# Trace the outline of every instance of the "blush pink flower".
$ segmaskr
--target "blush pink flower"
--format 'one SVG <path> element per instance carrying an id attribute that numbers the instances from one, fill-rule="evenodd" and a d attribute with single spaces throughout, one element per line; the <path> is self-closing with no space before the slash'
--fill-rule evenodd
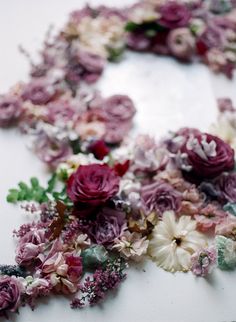
<path id="1" fill-rule="evenodd" d="M 7 312 L 15 312 L 18 308 L 20 304 L 20 300 L 22 288 L 22 286 L 16 277 L 0 276 L 0 315 L 2 315 L 6 316 Z"/>
<path id="2" fill-rule="evenodd" d="M 11 125 L 15 122 L 18 121 L 23 112 L 22 104 L 20 99 L 16 97 L 8 95 L 9 96 L 0 96 L 0 127 L 6 127 Z"/>
<path id="3" fill-rule="evenodd" d="M 228 216 L 228 214 L 220 209 L 216 206 L 211 204 L 208 204 L 205 208 L 201 209 L 198 214 L 197 213 L 194 217 L 197 223 L 197 227 L 200 231 L 205 232 L 209 231 L 214 230 L 216 226 L 225 221 L 225 220 Z"/>

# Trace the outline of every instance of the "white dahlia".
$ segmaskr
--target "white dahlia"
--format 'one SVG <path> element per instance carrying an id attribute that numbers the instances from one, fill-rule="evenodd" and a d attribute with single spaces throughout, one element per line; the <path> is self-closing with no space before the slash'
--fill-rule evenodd
<path id="1" fill-rule="evenodd" d="M 189 271 L 191 264 L 191 255 L 201 248 L 206 246 L 206 242 L 202 234 L 196 231 L 196 221 L 192 220 L 190 216 L 181 216 L 177 222 L 173 211 L 168 211 L 163 214 L 163 219 L 155 227 L 151 235 L 148 252 L 157 265 L 170 272 L 183 271 Z"/>

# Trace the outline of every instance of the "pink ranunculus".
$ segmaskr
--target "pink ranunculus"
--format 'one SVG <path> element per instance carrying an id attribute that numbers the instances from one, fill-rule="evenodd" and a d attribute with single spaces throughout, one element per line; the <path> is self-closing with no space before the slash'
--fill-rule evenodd
<path id="1" fill-rule="evenodd" d="M 212 178 L 216 177 L 225 171 L 231 171 L 234 167 L 234 150 L 225 142 L 219 138 L 210 134 L 206 133 L 191 135 L 185 144 L 181 147 L 181 152 L 187 155 L 187 159 L 188 163 L 191 168 L 189 175 L 197 179 L 206 178 Z"/>
<path id="2" fill-rule="evenodd" d="M 80 166 L 76 172 L 72 174 L 68 181 L 67 187 L 67 191 L 68 195 L 73 202 L 78 203 L 86 204 L 92 206 L 97 206 L 102 204 L 112 197 L 118 192 L 119 188 L 119 178 L 114 171 L 108 165 L 90 164 L 92 165 Z"/>
<path id="3" fill-rule="evenodd" d="M 136 112 L 133 102 L 128 96 L 124 95 L 113 95 L 105 100 L 104 104 L 104 108 L 106 113 L 106 117 L 110 123 L 111 122 L 117 123 L 131 121 L 134 116 Z"/>
<path id="4" fill-rule="evenodd" d="M 170 184 L 160 181 L 158 181 L 143 187 L 141 193 L 142 202 L 145 209 L 149 212 L 155 212 L 159 215 L 161 216 L 165 211 L 172 210 L 177 212 L 180 208 L 181 207 L 182 195 L 179 191 L 175 190 Z"/>
<path id="5" fill-rule="evenodd" d="M 175 28 L 187 26 L 188 23 L 191 17 L 191 13 L 187 6 L 176 1 L 169 1 L 161 7 L 160 11 L 161 17 L 159 21 L 158 19 L 158 23 L 163 26 L 170 29 L 175 29 Z"/>
<path id="6" fill-rule="evenodd" d="M 109 144 L 118 144 L 122 142 L 123 140 L 127 135 L 131 129 L 131 122 L 129 121 L 125 122 L 106 122 L 105 125 L 105 133 L 103 136 L 104 141 Z"/>
<path id="7" fill-rule="evenodd" d="M 6 316 L 6 315 L 8 311 L 12 312 L 15 312 L 19 306 L 20 305 L 20 301 L 22 286 L 18 280 L 14 277 L 4 276 L 0 276 L 0 315 L 2 315 Z"/>
<path id="8" fill-rule="evenodd" d="M 181 60 L 189 60 L 193 57 L 195 49 L 195 42 L 194 38 L 192 34 L 188 28 L 177 28 L 177 29 L 170 31 L 169 35 L 168 36 L 167 43 L 171 53 L 177 58 Z"/>
<path id="9" fill-rule="evenodd" d="M 12 96 L 8 95 L 6 96 L 0 96 L 0 127 L 5 127 L 9 126 L 18 120 L 22 114 L 23 111 L 21 101 L 19 98 Z"/>
<path id="10" fill-rule="evenodd" d="M 16 251 L 16 259 L 15 257 L 16 262 L 20 265 L 27 265 L 25 266 L 32 264 L 32 263 L 37 257 L 40 254 L 41 248 L 39 245 L 36 245 L 32 243 L 26 243 L 24 244 L 20 244 Z"/>

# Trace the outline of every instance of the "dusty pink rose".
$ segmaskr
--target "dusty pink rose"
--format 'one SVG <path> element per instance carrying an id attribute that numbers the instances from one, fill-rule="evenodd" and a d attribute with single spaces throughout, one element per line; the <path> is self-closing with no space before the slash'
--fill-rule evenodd
<path id="1" fill-rule="evenodd" d="M 187 7 L 187 6 L 176 1 L 169 1 L 161 7 L 160 11 L 161 17 L 159 21 L 158 19 L 158 23 L 163 26 L 170 29 L 187 26 L 188 23 L 191 17 L 191 13 Z"/>
<path id="2" fill-rule="evenodd" d="M 212 178 L 216 177 L 225 171 L 231 171 L 234 167 L 234 151 L 229 145 L 219 138 L 215 136 L 205 133 L 197 135 L 191 135 L 185 144 L 181 147 L 181 152 L 187 155 L 187 162 L 191 168 L 190 175 L 198 179 L 203 178 Z"/>
<path id="3" fill-rule="evenodd" d="M 21 102 L 19 98 L 13 96 L 7 95 L 9 96 L 0 96 L 0 127 L 5 127 L 9 126 L 13 123 L 17 121 L 20 117 L 23 111 Z"/>
<path id="4" fill-rule="evenodd" d="M 75 115 L 75 109 L 68 104 L 68 102 L 58 101 L 51 103 L 48 104 L 45 119 L 46 121 L 51 124 L 62 124 L 63 126 L 68 122 L 73 120 Z"/>
<path id="5" fill-rule="evenodd" d="M 0 277 L 0 315 L 2 315 L 6 316 L 6 315 L 8 311 L 12 312 L 16 311 L 20 304 L 20 299 L 22 287 L 20 283 L 15 277 L 1 276 Z"/>
<path id="6" fill-rule="evenodd" d="M 216 206 L 211 204 L 208 204 L 205 208 L 201 209 L 198 214 L 194 216 L 194 217 L 197 222 L 197 227 L 200 231 L 205 232 L 210 231 L 216 227 L 216 226 L 225 221 L 225 220 L 228 216 L 228 214 L 220 209 Z"/>
<path id="7" fill-rule="evenodd" d="M 40 254 L 41 248 L 39 245 L 36 245 L 32 243 L 26 243 L 24 244 L 20 244 L 16 252 L 16 259 L 15 257 L 16 262 L 20 265 L 31 265 L 33 262 L 37 257 Z"/>
<path id="8" fill-rule="evenodd" d="M 163 212 L 170 210 L 176 211 L 176 212 L 180 209 L 182 197 L 182 194 L 173 188 L 170 184 L 163 182 L 159 181 L 143 187 L 141 193 L 142 202 L 144 206 L 144 207 L 148 212 L 152 212 L 155 211 L 158 215 L 162 215 Z"/>
<path id="9" fill-rule="evenodd" d="M 117 123 L 129 121 L 133 118 L 136 112 L 133 102 L 128 96 L 124 95 L 113 95 L 105 100 L 104 105 L 104 109 L 106 114 L 106 118 L 110 121 L 108 122 L 113 122 Z"/>
<path id="10" fill-rule="evenodd" d="M 78 203 L 86 204 L 92 206 L 97 206 L 105 202 L 112 197 L 118 192 L 119 188 L 119 178 L 116 174 L 113 169 L 108 166 L 104 164 L 103 165 L 95 164 L 90 164 L 92 165 L 80 166 L 76 172 L 72 174 L 68 181 L 67 187 L 67 191 L 68 195 L 73 202 Z"/>
<path id="11" fill-rule="evenodd" d="M 33 79 L 28 85 L 27 84 L 23 90 L 22 97 L 25 100 L 30 100 L 33 104 L 38 105 L 42 105 L 46 104 L 53 99 L 56 93 L 56 91 L 55 87 L 51 84 L 50 84 L 48 80 L 43 78 L 35 78 L 37 79 Z"/>

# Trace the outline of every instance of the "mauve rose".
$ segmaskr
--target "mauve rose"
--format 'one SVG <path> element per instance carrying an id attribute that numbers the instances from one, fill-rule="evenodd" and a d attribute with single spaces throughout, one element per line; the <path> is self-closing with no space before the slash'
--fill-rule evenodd
<path id="1" fill-rule="evenodd" d="M 78 203 L 87 204 L 91 206 L 97 206 L 105 202 L 112 197 L 118 192 L 119 188 L 119 178 L 114 171 L 107 165 L 92 164 L 90 165 L 80 166 L 75 173 L 71 175 L 68 181 L 67 188 L 67 192 L 69 197 L 73 202 Z"/>
<path id="2" fill-rule="evenodd" d="M 93 153 L 95 157 L 99 160 L 103 160 L 104 157 L 109 154 L 110 150 L 106 144 L 105 144 L 104 140 L 98 140 L 93 142 L 89 145 L 88 150 Z"/>
<path id="3" fill-rule="evenodd" d="M 219 138 L 215 136 L 211 135 L 207 133 L 203 133 L 198 135 L 192 135 L 185 144 L 181 147 L 181 152 L 187 155 L 187 161 L 191 168 L 189 174 L 197 179 L 206 178 L 212 178 L 216 177 L 225 171 L 231 171 L 234 167 L 234 151 L 229 145 Z"/>
<path id="4" fill-rule="evenodd" d="M 151 184 L 144 186 L 141 191 L 141 197 L 144 208 L 148 210 L 148 212 L 155 212 L 159 215 L 162 215 L 162 213 L 168 210 L 178 211 L 179 210 L 181 205 L 182 197 L 181 193 L 174 189 L 170 184 L 160 181 L 159 182 L 155 182 Z"/>
<path id="5" fill-rule="evenodd" d="M 217 186 L 220 192 L 220 200 L 221 198 L 223 202 L 228 202 L 235 203 L 236 201 L 236 173 L 233 173 L 229 174 L 222 174 L 217 181 Z"/>
<path id="6" fill-rule="evenodd" d="M 68 102 L 58 101 L 56 102 L 50 103 L 48 104 L 45 119 L 46 121 L 51 124 L 60 123 L 63 125 L 68 122 L 73 120 L 73 119 L 75 115 L 75 109 L 68 104 Z"/>
<path id="7" fill-rule="evenodd" d="M 78 54 L 78 60 L 80 65 L 87 71 L 91 73 L 100 74 L 101 74 L 105 66 L 105 59 L 100 56 L 86 51 L 80 50 Z"/>
<path id="8" fill-rule="evenodd" d="M 0 127 L 5 127 L 9 126 L 13 123 L 18 120 L 21 115 L 23 111 L 21 103 L 19 98 L 9 95 L 5 96 L 1 96 L 0 99 Z"/>
<path id="9" fill-rule="evenodd" d="M 107 119 L 111 122 L 124 122 L 132 120 L 136 112 L 133 102 L 128 96 L 124 95 L 113 95 L 105 100 L 104 105 L 104 111 L 105 109 Z"/>
<path id="10" fill-rule="evenodd" d="M 0 279 L 0 315 L 6 315 L 7 311 L 15 312 L 19 306 L 20 302 L 21 290 L 21 285 L 17 279 L 15 277 L 1 276 Z"/>
<path id="11" fill-rule="evenodd" d="M 131 128 L 131 122 L 127 121 L 127 122 L 120 123 L 116 122 L 107 122 L 105 125 L 105 135 L 104 133 L 103 138 L 107 144 L 118 144 L 123 141 L 123 140 L 129 132 Z"/>
<path id="12" fill-rule="evenodd" d="M 192 57 L 194 53 L 195 47 L 195 42 L 194 38 L 192 34 L 188 28 L 177 28 L 179 29 L 171 30 L 169 34 L 167 39 L 167 43 L 171 53 L 177 58 L 183 60 L 190 60 Z"/>
<path id="13" fill-rule="evenodd" d="M 161 7 L 160 11 L 161 17 L 158 21 L 159 24 L 170 29 L 174 29 L 179 27 L 183 27 L 187 25 L 191 17 L 191 13 L 187 7 L 186 5 L 179 3 L 175 1 L 169 1 Z"/>
<path id="14" fill-rule="evenodd" d="M 94 240 L 97 244 L 109 245 L 110 244 L 114 241 L 114 239 L 119 237 L 126 227 L 125 224 L 126 223 L 125 218 L 126 217 L 124 212 L 116 210 L 109 208 L 104 208 L 97 214 L 95 222 L 90 224 L 87 232 L 90 238 Z"/>
<path id="15" fill-rule="evenodd" d="M 23 244 L 20 244 L 16 251 L 16 259 L 15 257 L 16 262 L 20 265 L 28 265 L 32 264 L 32 262 L 39 254 L 41 250 L 41 247 L 32 243 L 27 243 Z"/>
<path id="16" fill-rule="evenodd" d="M 145 51 L 149 49 L 151 45 L 151 39 L 147 37 L 144 33 L 145 32 L 132 32 L 127 35 L 126 42 L 129 48 L 130 48 L 137 51 Z"/>
<path id="17" fill-rule="evenodd" d="M 27 84 L 23 90 L 22 97 L 25 100 L 29 100 L 34 104 L 38 105 L 42 105 L 46 104 L 53 99 L 56 93 L 56 90 L 54 86 L 47 81 L 47 79 L 41 79 L 40 78 L 32 80 L 28 85 Z"/>
<path id="18" fill-rule="evenodd" d="M 214 27 L 210 26 L 200 35 L 196 42 L 196 47 L 199 55 L 205 55 L 208 50 L 212 48 L 222 48 L 224 41 L 224 39 L 223 34 L 221 29 L 215 26 Z"/>

